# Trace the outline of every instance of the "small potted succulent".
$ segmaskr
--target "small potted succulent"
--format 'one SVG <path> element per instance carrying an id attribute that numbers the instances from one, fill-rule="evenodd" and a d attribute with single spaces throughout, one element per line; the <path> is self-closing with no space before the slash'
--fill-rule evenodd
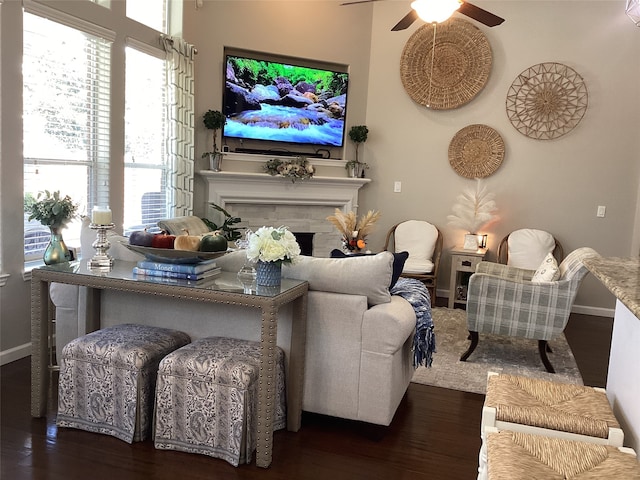
<path id="1" fill-rule="evenodd" d="M 345 168 L 350 171 L 350 176 L 354 178 L 360 177 L 364 178 L 364 173 L 368 166 L 366 163 L 359 161 L 359 148 L 360 144 L 366 142 L 369 133 L 367 126 L 364 125 L 352 126 L 348 133 L 350 139 L 355 145 L 355 160 L 346 161 Z"/>
<path id="2" fill-rule="evenodd" d="M 226 122 L 226 119 L 223 113 L 217 110 L 208 110 L 203 116 L 203 122 L 206 128 L 213 131 L 213 151 L 203 153 L 202 158 L 209 158 L 210 165 L 210 169 L 214 171 L 220 171 L 221 167 L 222 155 L 217 146 L 217 132 L 222 129 Z"/>

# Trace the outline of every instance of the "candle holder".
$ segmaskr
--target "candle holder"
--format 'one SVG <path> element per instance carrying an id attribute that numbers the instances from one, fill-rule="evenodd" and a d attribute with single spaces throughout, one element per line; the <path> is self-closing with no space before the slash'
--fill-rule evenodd
<path id="1" fill-rule="evenodd" d="M 91 223 L 89 226 L 91 230 L 97 230 L 97 237 L 92 246 L 96 251 L 95 255 L 89 260 L 88 265 L 89 268 L 98 268 L 102 269 L 106 268 L 110 269 L 113 265 L 113 258 L 107 252 L 111 245 L 107 238 L 107 231 L 113 229 L 116 225 L 112 223 L 103 225 Z"/>

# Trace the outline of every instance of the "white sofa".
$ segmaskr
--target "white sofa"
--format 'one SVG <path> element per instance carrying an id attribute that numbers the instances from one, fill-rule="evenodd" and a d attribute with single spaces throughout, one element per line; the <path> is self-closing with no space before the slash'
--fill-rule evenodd
<path id="1" fill-rule="evenodd" d="M 297 264 L 283 268 L 283 276 L 309 281 L 306 359 L 303 409 L 307 411 L 382 425 L 390 423 L 412 377 L 412 344 L 416 321 L 414 310 L 404 298 L 389 295 L 388 286 L 392 278 L 393 255 L 387 251 L 374 256 L 340 259 L 301 257 Z M 194 339 L 211 335 L 212 319 L 225 318 L 223 322 L 215 322 L 215 334 L 259 341 L 259 314 L 253 309 L 138 295 L 125 292 L 103 291 L 101 305 L 101 326 L 132 322 L 182 329 Z M 69 285 L 53 284 L 49 292 L 56 309 L 56 341 L 58 352 L 68 340 L 85 333 L 84 318 L 77 313 L 84 311 L 85 289 Z M 286 351 L 290 336 L 291 310 L 284 307 L 278 330 L 278 344 Z M 118 260 L 136 260 L 141 258 L 118 243 L 125 237 L 110 236 L 113 247 L 109 252 Z M 224 270 L 238 271 L 244 262 L 244 252 L 240 251 L 219 258 L 218 263 Z M 92 255 L 91 246 L 95 232 L 85 228 L 82 237 L 82 255 L 85 260 Z"/>

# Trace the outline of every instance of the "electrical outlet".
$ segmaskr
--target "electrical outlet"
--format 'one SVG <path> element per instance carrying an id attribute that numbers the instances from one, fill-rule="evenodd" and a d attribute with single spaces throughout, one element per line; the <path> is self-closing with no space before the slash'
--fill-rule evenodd
<path id="1" fill-rule="evenodd" d="M 597 217 L 605 217 L 606 211 L 606 206 L 598 206 L 597 209 Z"/>
<path id="2" fill-rule="evenodd" d="M 394 184 L 394 188 L 393 192 L 396 193 L 400 193 L 401 191 L 401 181 L 395 181 Z"/>

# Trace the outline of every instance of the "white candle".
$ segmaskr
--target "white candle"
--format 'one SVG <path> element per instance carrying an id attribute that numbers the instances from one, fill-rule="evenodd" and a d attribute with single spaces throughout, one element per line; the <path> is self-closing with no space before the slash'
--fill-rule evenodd
<path id="1" fill-rule="evenodd" d="M 92 213 L 92 223 L 96 225 L 108 225 L 112 223 L 112 211 L 107 207 L 102 207 L 94 206 Z"/>

